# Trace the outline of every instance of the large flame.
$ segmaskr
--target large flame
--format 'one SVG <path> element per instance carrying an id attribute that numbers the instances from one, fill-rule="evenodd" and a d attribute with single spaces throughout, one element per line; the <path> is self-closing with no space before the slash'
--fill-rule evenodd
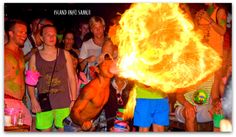
<path id="1" fill-rule="evenodd" d="M 133 4 L 130 9 L 125 12 L 119 22 L 120 26 L 116 32 L 115 39 L 119 41 L 118 56 L 119 75 L 123 77 L 139 81 L 139 82 L 165 92 L 172 92 L 178 89 L 184 89 L 197 84 L 220 68 L 221 63 L 221 59 L 217 53 L 210 47 L 201 43 L 201 39 L 200 35 L 193 31 L 193 23 L 187 19 L 180 9 L 178 4 L 170 3 L 172 4 L 159 3 L 161 4 L 153 3 L 141 3 L 139 4 Z"/>

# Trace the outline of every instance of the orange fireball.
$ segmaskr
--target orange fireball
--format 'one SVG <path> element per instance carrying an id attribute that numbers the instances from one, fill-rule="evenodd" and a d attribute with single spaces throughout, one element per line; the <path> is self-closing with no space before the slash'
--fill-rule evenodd
<path id="1" fill-rule="evenodd" d="M 187 19 L 176 3 L 141 3 L 137 4 L 134 4 L 123 14 L 119 23 L 120 25 L 115 32 L 115 39 L 118 40 L 119 45 L 118 52 L 118 61 L 119 75 L 123 77 L 139 81 L 139 82 L 165 92 L 172 92 L 178 89 L 185 89 L 197 84 L 220 68 L 221 63 L 222 61 L 218 54 L 210 47 L 201 43 L 201 35 L 197 33 L 193 30 L 193 23 Z"/>

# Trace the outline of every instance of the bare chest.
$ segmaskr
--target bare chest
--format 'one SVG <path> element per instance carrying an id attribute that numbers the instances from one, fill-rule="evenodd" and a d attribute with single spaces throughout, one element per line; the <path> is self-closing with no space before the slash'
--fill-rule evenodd
<path id="1" fill-rule="evenodd" d="M 93 100 L 92 101 L 93 105 L 96 107 L 103 107 L 108 100 L 109 94 L 109 87 L 105 88 L 101 88 L 99 93 L 98 91 L 97 93 Z"/>

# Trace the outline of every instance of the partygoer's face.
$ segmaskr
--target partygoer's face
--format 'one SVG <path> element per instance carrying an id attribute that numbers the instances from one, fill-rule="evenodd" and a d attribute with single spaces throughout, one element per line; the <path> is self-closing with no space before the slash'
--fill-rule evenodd
<path id="1" fill-rule="evenodd" d="M 89 31 L 89 25 L 87 24 L 83 24 L 80 29 L 81 33 L 81 35 L 86 35 Z"/>
<path id="2" fill-rule="evenodd" d="M 46 45 L 51 46 L 55 46 L 56 44 L 56 39 L 57 41 L 56 37 L 57 33 L 55 28 L 53 27 L 47 27 L 43 29 L 42 38 L 42 40 Z"/>
<path id="3" fill-rule="evenodd" d="M 112 60 L 105 60 L 99 65 L 100 71 L 100 75 L 101 75 L 108 78 L 112 78 L 114 75 L 115 74 L 111 73 L 111 70 L 110 72 L 112 66 L 114 63 L 114 61 Z"/>
<path id="4" fill-rule="evenodd" d="M 19 45 L 19 47 L 23 47 L 24 45 L 24 43 L 27 37 L 27 27 L 25 25 L 21 24 L 16 24 L 13 29 L 14 30 L 12 30 L 9 32 L 10 38 L 11 39 L 17 44 L 15 45 Z"/>
<path id="5" fill-rule="evenodd" d="M 38 29 L 38 26 L 40 19 L 35 19 L 30 25 L 31 31 L 34 33 L 36 33 Z"/>
<path id="6" fill-rule="evenodd" d="M 72 47 L 74 43 L 74 38 L 73 34 L 69 33 L 67 33 L 64 39 L 65 49 L 68 50 L 72 49 Z"/>
<path id="7" fill-rule="evenodd" d="M 94 24 L 91 29 L 91 31 L 94 35 L 94 37 L 98 37 L 99 38 L 104 36 L 104 30 L 105 28 L 103 24 L 99 22 L 98 22 L 94 23 Z"/>

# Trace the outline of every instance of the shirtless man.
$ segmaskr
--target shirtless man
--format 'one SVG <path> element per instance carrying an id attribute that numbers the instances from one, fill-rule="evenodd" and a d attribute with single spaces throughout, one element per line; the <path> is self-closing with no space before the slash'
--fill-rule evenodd
<path id="1" fill-rule="evenodd" d="M 8 35 L 9 39 L 8 43 L 5 45 L 4 56 L 4 100 L 5 108 L 13 108 L 20 109 L 20 110 L 23 115 L 23 123 L 27 125 L 31 126 L 31 116 L 29 111 L 24 104 L 23 105 L 22 99 L 25 93 L 24 72 L 24 66 L 25 62 L 24 61 L 24 56 L 21 47 L 24 46 L 24 43 L 27 37 L 27 26 L 25 22 L 18 20 L 14 20 L 9 23 L 7 30 Z"/>
<path id="2" fill-rule="evenodd" d="M 108 100 L 109 94 L 110 79 L 114 76 L 113 75 L 110 71 L 110 67 L 113 63 L 113 59 L 112 61 L 108 56 L 109 59 L 107 59 L 107 53 L 104 57 L 104 61 L 99 65 L 97 70 L 96 70 L 98 74 L 99 75 L 83 88 L 72 109 L 71 112 L 70 116 L 73 122 L 79 125 L 80 125 L 83 130 L 87 130 L 91 129 L 92 125 L 92 120 L 94 120 L 99 114 L 99 113 Z"/>

